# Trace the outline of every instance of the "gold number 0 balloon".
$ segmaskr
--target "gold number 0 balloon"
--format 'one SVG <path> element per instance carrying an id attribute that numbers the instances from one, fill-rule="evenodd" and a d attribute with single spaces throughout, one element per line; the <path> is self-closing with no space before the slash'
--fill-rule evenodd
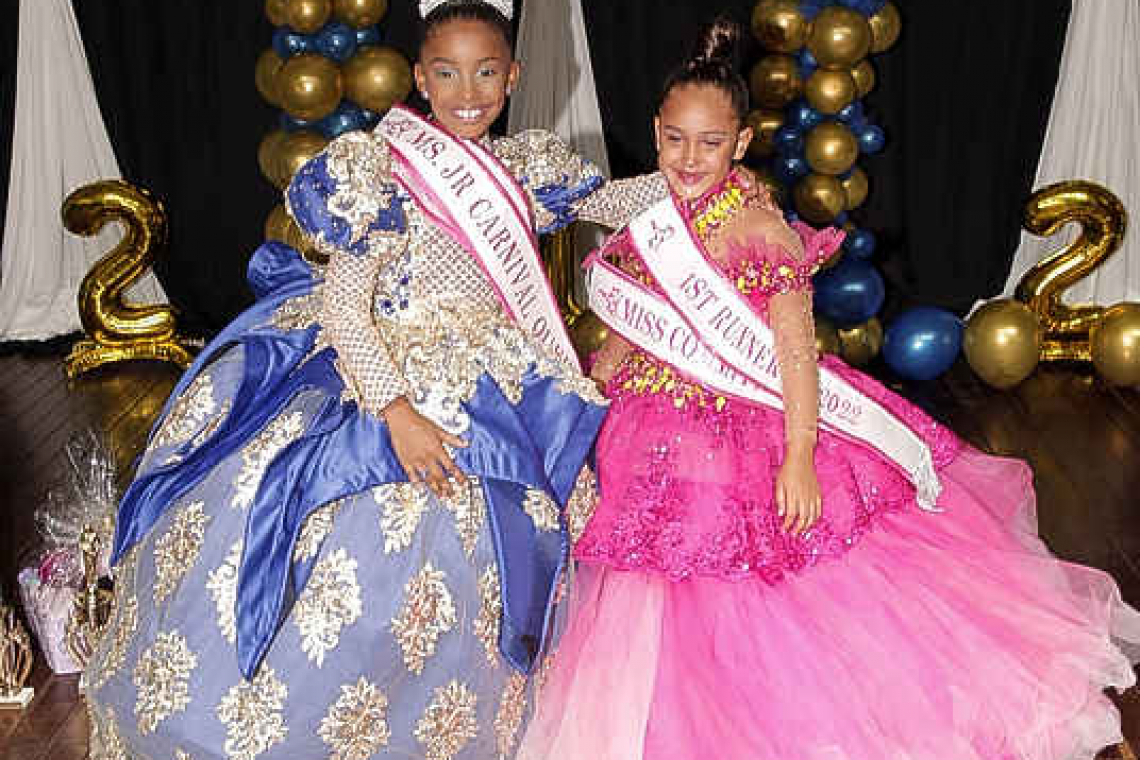
<path id="1" fill-rule="evenodd" d="M 74 233 L 86 236 L 96 235 L 108 221 L 120 221 L 126 226 L 126 233 L 118 245 L 95 264 L 81 283 L 78 300 L 81 322 L 88 339 L 77 343 L 64 363 L 70 378 L 108 363 L 138 359 L 170 361 L 186 368 L 193 360 L 187 344 L 177 335 L 174 313 L 169 306 L 128 304 L 123 299 L 123 292 L 147 271 L 166 242 L 167 228 L 166 216 L 161 203 L 144 190 L 119 180 L 97 182 L 80 188 L 63 201 L 62 216 L 65 227 Z"/>
<path id="2" fill-rule="evenodd" d="M 1106 189 L 1089 181 L 1075 180 L 1054 184 L 1035 193 L 1026 206 L 1024 227 L 1032 233 L 1041 236 L 1052 236 L 1066 223 L 1077 222 L 1081 231 L 1073 243 L 1032 267 L 1019 282 L 1015 295 L 1037 315 L 1042 329 L 1041 358 L 1046 361 L 1065 360 L 1090 361 L 1090 333 L 1105 311 L 1103 307 L 1091 305 L 1068 305 L 1061 301 L 1065 290 L 1089 274 L 1119 247 L 1126 231 L 1127 213 L 1118 198 Z"/>

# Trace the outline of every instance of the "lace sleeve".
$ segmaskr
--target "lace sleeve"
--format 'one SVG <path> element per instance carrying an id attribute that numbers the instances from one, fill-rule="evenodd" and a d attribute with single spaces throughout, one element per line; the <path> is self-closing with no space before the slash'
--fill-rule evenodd
<path id="1" fill-rule="evenodd" d="M 665 177 L 659 172 L 626 179 L 612 180 L 584 199 L 576 211 L 579 219 L 613 229 L 619 229 L 627 225 L 635 216 L 659 201 L 667 197 L 669 192 Z"/>
<path id="2" fill-rule="evenodd" d="M 814 444 L 817 434 L 819 395 L 819 372 L 812 311 L 811 279 L 820 261 L 830 255 L 842 240 L 842 233 L 832 230 L 818 233 L 806 226 L 788 227 L 777 210 L 759 209 L 748 214 L 745 243 L 729 242 L 729 255 L 742 275 L 739 281 L 750 296 L 766 309 L 769 323 L 774 333 L 776 356 L 780 374 L 785 411 L 785 438 L 788 443 L 799 442 Z"/>
<path id="3" fill-rule="evenodd" d="M 373 319 L 373 299 L 378 275 L 382 267 L 402 252 L 406 245 L 406 220 L 388 171 L 386 146 L 381 141 L 359 132 L 338 139 L 297 173 L 286 192 L 287 204 L 303 233 L 330 257 L 325 283 L 322 308 L 322 324 L 336 353 L 343 378 L 365 411 L 375 414 L 409 390 Z"/>

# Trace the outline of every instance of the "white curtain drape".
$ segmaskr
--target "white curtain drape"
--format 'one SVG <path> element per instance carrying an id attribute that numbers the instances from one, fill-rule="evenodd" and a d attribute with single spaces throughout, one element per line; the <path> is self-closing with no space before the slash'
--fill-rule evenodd
<path id="1" fill-rule="evenodd" d="M 93 181 L 121 176 L 97 103 L 87 61 L 70 0 L 21 0 L 18 32 L 16 109 L 3 244 L 0 261 L 0 340 L 42 340 L 81 329 L 76 301 L 79 285 L 92 264 L 115 245 L 122 236 L 118 225 L 108 225 L 101 234 L 90 239 L 69 234 L 60 220 L 60 206 L 70 191 Z M 150 272 L 128 291 L 133 298 L 146 303 L 167 302 L 155 277 Z"/>
<path id="2" fill-rule="evenodd" d="M 511 97 L 508 118 L 509 133 L 531 128 L 551 129 L 570 142 L 577 152 L 594 162 L 608 175 L 609 169 L 583 14 L 580 0 L 524 0 L 515 55 L 523 64 L 521 88 Z"/>
<path id="3" fill-rule="evenodd" d="M 1140 232 L 1135 228 L 1140 222 L 1140 3 L 1135 0 L 1073 0 L 1061 67 L 1045 141 L 1036 176 L 1035 188 L 1070 179 L 1087 179 L 1103 185 L 1119 197 L 1130 215 L 1131 228 L 1121 248 L 1088 276 L 1067 291 L 1066 302 L 1108 305 L 1125 300 L 1140 301 Z M 1072 225 L 1053 238 L 1045 239 L 1023 232 L 1003 295 L 1012 296 L 1020 279 L 1030 267 L 1073 240 L 1078 230 Z"/>

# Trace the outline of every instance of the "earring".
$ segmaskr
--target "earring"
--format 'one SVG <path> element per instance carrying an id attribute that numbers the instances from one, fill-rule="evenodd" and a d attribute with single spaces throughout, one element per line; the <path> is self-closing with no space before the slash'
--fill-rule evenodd
<path id="1" fill-rule="evenodd" d="M 428 92 L 424 90 L 420 92 L 423 99 L 423 100 L 428 101 L 430 100 Z"/>

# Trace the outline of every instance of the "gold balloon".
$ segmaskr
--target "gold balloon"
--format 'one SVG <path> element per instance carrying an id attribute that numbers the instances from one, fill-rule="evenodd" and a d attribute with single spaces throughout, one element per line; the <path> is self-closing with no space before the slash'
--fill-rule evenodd
<path id="1" fill-rule="evenodd" d="M 1030 375 L 1038 364 L 1041 341 L 1040 327 L 1036 315 L 1022 303 L 1008 299 L 998 299 L 981 306 L 969 319 L 963 335 L 963 351 L 970 365 L 978 376 L 989 385 L 1001 389 L 1013 387 Z"/>
<path id="2" fill-rule="evenodd" d="M 147 191 L 120 180 L 108 180 L 87 185 L 71 193 L 64 202 L 61 210 L 64 226 L 72 232 L 84 236 L 94 236 L 110 221 L 118 221 L 126 228 L 123 239 L 92 267 L 81 283 L 78 298 L 78 310 L 87 339 L 77 342 L 64 363 L 69 378 L 109 363 L 138 359 L 168 360 L 186 368 L 192 361 L 191 348 L 176 332 L 177 325 L 173 309 L 163 305 L 136 305 L 124 300 L 124 292 L 150 268 L 167 241 L 167 218 L 162 204 Z"/>
<path id="3" fill-rule="evenodd" d="M 815 329 L 815 337 L 817 353 L 837 355 L 840 350 L 840 341 L 838 332 L 834 324 L 830 322 L 827 318 L 819 315 L 814 315 Z"/>
<path id="4" fill-rule="evenodd" d="M 343 72 L 346 96 L 361 107 L 379 113 L 388 110 L 392 105 L 405 99 L 411 91 L 413 82 L 411 68 L 402 54 L 392 48 L 377 46 L 364 46 L 344 64 Z"/>
<path id="5" fill-rule="evenodd" d="M 268 103 L 275 106 L 281 105 L 277 88 L 277 76 L 284 62 L 271 47 L 261 53 L 255 66 L 255 84 L 259 92 Z"/>
<path id="6" fill-rule="evenodd" d="M 837 178 L 832 176 L 819 174 L 811 174 L 804 178 L 795 186 L 794 193 L 795 206 L 800 215 L 809 221 L 818 224 L 827 224 L 833 221 L 844 209 L 846 201 L 842 187 Z"/>
<path id="7" fill-rule="evenodd" d="M 288 16 L 286 12 L 287 0 L 266 0 L 265 5 L 265 13 L 270 22 L 274 26 L 283 26 L 288 24 Z"/>
<path id="8" fill-rule="evenodd" d="M 1093 328 L 1090 336 L 1092 361 L 1098 372 L 1109 384 L 1119 386 L 1140 386 L 1140 303 L 1124 302 L 1112 306 L 1105 311 L 1101 319 Z"/>
<path id="9" fill-rule="evenodd" d="M 387 0 L 333 0 L 333 15 L 354 28 L 362 28 L 376 25 L 386 13 L 388 5 Z"/>
<path id="10" fill-rule="evenodd" d="M 765 55 L 750 71 L 750 89 L 754 102 L 763 108 L 772 109 L 782 108 L 798 96 L 802 91 L 803 83 L 796 60 L 791 56 L 782 54 Z"/>
<path id="11" fill-rule="evenodd" d="M 318 54 L 303 54 L 291 58 L 282 65 L 276 77 L 276 91 L 282 108 L 294 117 L 307 120 L 319 119 L 331 113 L 338 106 L 343 94 L 343 85 L 340 71 L 334 62 Z"/>
<path id="12" fill-rule="evenodd" d="M 806 41 L 810 25 L 799 9 L 799 0 L 762 0 L 755 6 L 752 16 L 752 30 L 765 49 L 775 52 L 792 53 L 800 49 Z"/>
<path id="13" fill-rule="evenodd" d="M 753 136 L 748 148 L 749 154 L 756 158 L 761 158 L 769 156 L 774 152 L 773 137 L 775 133 L 783 123 L 783 113 L 777 110 L 759 109 L 750 112 L 746 119 L 746 124 L 753 129 Z"/>
<path id="14" fill-rule="evenodd" d="M 258 152 L 258 163 L 263 175 L 273 184 L 278 187 L 284 186 L 278 161 L 282 146 L 289 133 L 279 130 L 275 130 L 264 137 L 259 145 Z"/>
<path id="15" fill-rule="evenodd" d="M 580 357 L 586 357 L 600 349 L 609 333 L 609 328 L 593 311 L 588 310 L 575 321 L 570 330 L 572 341 Z"/>
<path id="16" fill-rule="evenodd" d="M 858 143 L 846 125 L 834 122 L 825 122 L 813 128 L 806 136 L 804 154 L 807 162 L 812 170 L 820 174 L 833 175 L 842 174 L 852 167 L 858 157 Z M 848 204 L 844 197 L 844 208 Z"/>
<path id="17" fill-rule="evenodd" d="M 851 69 L 851 74 L 856 86 L 857 97 L 861 98 L 867 95 L 873 88 L 876 82 L 875 69 L 868 60 L 864 60 Z"/>
<path id="18" fill-rule="evenodd" d="M 1056 183 L 1033 194 L 1025 209 L 1024 229 L 1039 236 L 1053 236 L 1067 223 L 1076 222 L 1081 228 L 1077 238 L 1067 247 L 1036 264 L 1024 275 L 1015 292 L 1015 297 L 1029 306 L 1037 315 L 1044 330 L 1042 359 L 1089 361 L 1089 338 L 1091 330 L 1102 317 L 1105 308 L 1093 305 L 1068 305 L 1062 300 L 1065 290 L 1085 277 L 1111 255 L 1121 244 L 1127 228 L 1127 214 L 1119 199 L 1108 190 L 1094 183 L 1079 180 Z"/>
<path id="19" fill-rule="evenodd" d="M 325 263 L 327 258 L 322 256 L 304 235 L 296 223 L 289 215 L 284 205 L 280 204 L 272 210 L 266 220 L 264 233 L 266 240 L 282 242 L 292 247 L 301 253 L 306 260 L 316 263 Z"/>
<path id="20" fill-rule="evenodd" d="M 856 82 L 848 69 L 835 69 L 817 68 L 808 79 L 804 87 L 805 96 L 810 105 L 822 113 L 832 115 L 837 113 L 854 100 L 857 94 Z"/>
<path id="21" fill-rule="evenodd" d="M 837 330 L 840 347 L 839 355 L 850 365 L 859 367 L 867 365 L 878 355 L 882 348 L 884 333 L 882 325 L 878 318 L 873 317 L 866 322 L 850 328 Z"/>
<path id="22" fill-rule="evenodd" d="M 819 12 L 813 20 L 807 43 L 808 48 L 821 67 L 828 68 L 851 68 L 868 54 L 871 44 L 871 30 L 866 18 L 859 12 L 839 6 L 830 6 Z"/>
<path id="23" fill-rule="evenodd" d="M 848 177 L 840 181 L 845 193 L 847 210 L 852 210 L 862 205 L 866 199 L 869 191 L 869 181 L 865 172 L 860 167 L 854 167 Z"/>
<path id="24" fill-rule="evenodd" d="M 328 22 L 332 9 L 331 0 L 284 0 L 286 24 L 297 32 L 304 34 L 311 34 L 321 29 Z"/>
<path id="25" fill-rule="evenodd" d="M 282 189 L 286 188 L 296 172 L 323 149 L 328 141 L 320 135 L 309 131 L 290 132 L 278 143 L 276 159 L 272 161 L 271 166 L 275 174 L 277 186 Z"/>
<path id="26" fill-rule="evenodd" d="M 874 53 L 882 52 L 891 47 L 897 40 L 901 31 L 901 20 L 898 8 L 893 3 L 888 1 L 879 11 L 868 19 L 872 40 L 870 51 Z"/>

